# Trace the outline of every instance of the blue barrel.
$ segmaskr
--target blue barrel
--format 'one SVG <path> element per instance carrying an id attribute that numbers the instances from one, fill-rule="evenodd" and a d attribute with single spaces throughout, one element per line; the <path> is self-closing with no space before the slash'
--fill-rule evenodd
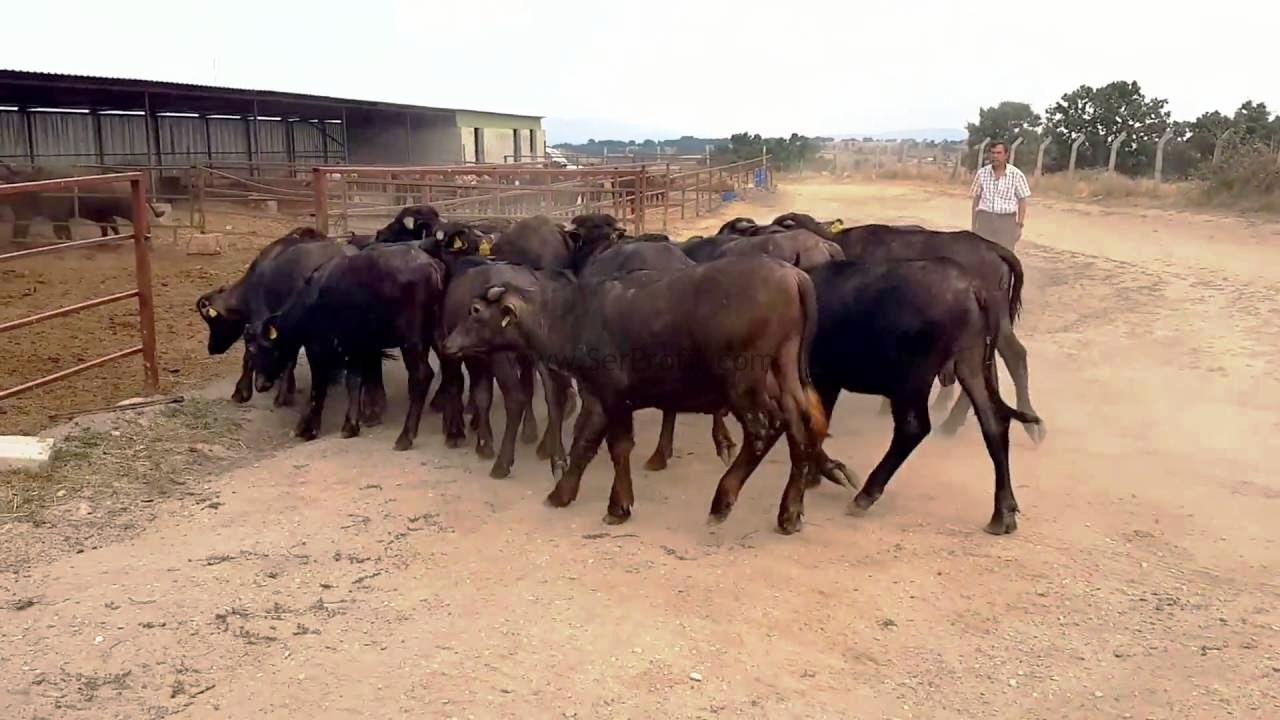
<path id="1" fill-rule="evenodd" d="M 754 187 L 763 189 L 767 187 L 767 173 L 765 168 L 761 167 L 754 170 L 753 175 Z"/>

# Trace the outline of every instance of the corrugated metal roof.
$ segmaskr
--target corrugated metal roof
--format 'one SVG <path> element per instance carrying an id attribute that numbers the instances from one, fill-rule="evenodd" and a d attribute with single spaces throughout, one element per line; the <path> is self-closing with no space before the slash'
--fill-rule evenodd
<path id="1" fill-rule="evenodd" d="M 379 110 L 396 110 L 426 112 L 455 112 L 459 111 L 498 114 L 529 118 L 544 119 L 543 115 L 528 115 L 492 110 L 474 110 L 463 108 L 446 108 L 377 101 L 342 98 L 261 89 L 235 88 L 121 77 L 77 75 L 0 68 L 0 91 L 6 83 L 34 85 L 43 90 L 42 95 L 56 96 L 56 87 L 76 87 L 107 92 L 125 92 L 129 91 L 206 97 L 210 98 L 235 96 L 239 99 L 274 101 L 284 106 L 293 103 Z M 6 99 L 0 94 L 0 103 Z"/>

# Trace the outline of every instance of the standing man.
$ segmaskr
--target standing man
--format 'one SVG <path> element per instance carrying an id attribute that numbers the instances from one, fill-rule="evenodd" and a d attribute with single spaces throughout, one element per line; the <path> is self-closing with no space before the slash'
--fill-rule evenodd
<path id="1" fill-rule="evenodd" d="M 1020 238 L 1026 215 L 1027 201 L 1031 194 L 1027 178 L 1018 168 L 1007 164 L 1008 152 L 1006 144 L 1002 141 L 995 141 L 989 148 L 991 163 L 977 169 L 971 188 L 972 204 L 972 231 L 1011 250 Z"/>

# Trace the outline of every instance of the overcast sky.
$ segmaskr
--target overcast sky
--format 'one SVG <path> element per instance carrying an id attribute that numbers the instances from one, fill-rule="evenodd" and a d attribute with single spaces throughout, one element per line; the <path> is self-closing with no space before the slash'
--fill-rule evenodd
<path id="1" fill-rule="evenodd" d="M 609 130 L 719 136 L 746 129 L 768 135 L 880 131 L 962 126 L 982 107 L 1007 99 L 1031 102 L 1037 111 L 1082 83 L 1097 85 L 1116 79 L 1137 80 L 1148 93 L 1169 99 L 1174 117 L 1190 119 L 1209 109 L 1233 110 L 1246 98 L 1280 109 L 1275 43 L 1280 3 L 1219 0 L 1210 6 L 1221 18 L 1166 2 L 1081 0 L 1076 3 L 1027 1 L 990 5 L 928 0 L 869 4 L 828 1 L 668 0 L 423 1 L 393 0 L 320 1 L 236 0 L 184 3 L 167 0 L 62 0 L 21 3 L 0 46 L 2 68 L 165 80 L 548 116 Z M 105 43 L 111 50 L 104 58 L 92 53 Z"/>

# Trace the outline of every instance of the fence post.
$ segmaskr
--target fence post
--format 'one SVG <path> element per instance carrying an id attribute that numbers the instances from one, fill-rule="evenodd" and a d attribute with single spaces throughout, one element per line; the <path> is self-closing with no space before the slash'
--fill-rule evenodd
<path id="1" fill-rule="evenodd" d="M 1047 138 L 1040 143 L 1037 153 L 1037 160 L 1034 174 L 1037 177 L 1041 177 L 1043 173 L 1043 167 L 1045 151 L 1051 143 L 1050 139 Z"/>
<path id="2" fill-rule="evenodd" d="M 318 232 L 325 235 L 329 234 L 327 173 L 318 168 L 313 168 L 312 175 L 314 201 L 315 225 Z"/>
<path id="3" fill-rule="evenodd" d="M 1162 181 L 1164 158 L 1164 153 L 1166 144 L 1171 138 L 1173 134 L 1173 128 L 1168 128 L 1162 135 L 1157 144 L 1155 162 L 1154 177 L 1156 184 Z"/>
<path id="4" fill-rule="evenodd" d="M 951 179 L 956 179 L 964 158 L 969 150 L 970 149 L 967 144 L 965 144 L 960 146 L 954 161 L 951 174 Z"/>
<path id="5" fill-rule="evenodd" d="M 1211 165 L 1217 165 L 1220 159 L 1221 149 L 1222 144 L 1226 139 L 1236 128 L 1233 127 L 1226 130 L 1219 136 L 1215 142 Z"/>
<path id="6" fill-rule="evenodd" d="M 911 142 L 910 140 L 902 140 L 900 145 L 899 160 L 899 164 L 905 164 L 908 152 Z"/>
<path id="7" fill-rule="evenodd" d="M 1008 164 L 1013 165 L 1015 164 L 1016 151 L 1023 142 L 1025 138 L 1019 137 L 1011 144 L 1009 153 Z"/>
<path id="8" fill-rule="evenodd" d="M 982 162 L 987 146 L 992 142 L 992 138 L 988 137 L 983 139 L 983 140 L 978 147 L 975 165 L 975 171 L 981 168 L 983 164 Z"/>
<path id="9" fill-rule="evenodd" d="M 1074 177 L 1079 146 L 1085 141 L 1086 136 L 1082 134 L 1072 142 L 1069 160 L 1068 175 L 1069 179 Z"/>
<path id="10" fill-rule="evenodd" d="M 641 163 L 639 178 L 638 177 L 636 198 L 637 202 L 635 224 L 637 236 L 645 232 L 645 210 L 648 200 L 646 196 L 647 188 L 647 166 Z"/>
<path id="11" fill-rule="evenodd" d="M 135 262 L 135 280 L 138 291 L 139 320 L 144 370 L 143 396 L 149 396 L 158 393 L 158 374 L 153 295 L 151 280 L 151 269 L 147 196 L 146 175 L 130 181 L 133 217 L 132 221 Z"/>
<path id="12" fill-rule="evenodd" d="M 1119 145 L 1123 142 L 1128 135 L 1128 131 L 1122 131 L 1110 145 L 1110 154 L 1108 168 L 1108 173 L 1114 173 L 1116 164 Z"/>

